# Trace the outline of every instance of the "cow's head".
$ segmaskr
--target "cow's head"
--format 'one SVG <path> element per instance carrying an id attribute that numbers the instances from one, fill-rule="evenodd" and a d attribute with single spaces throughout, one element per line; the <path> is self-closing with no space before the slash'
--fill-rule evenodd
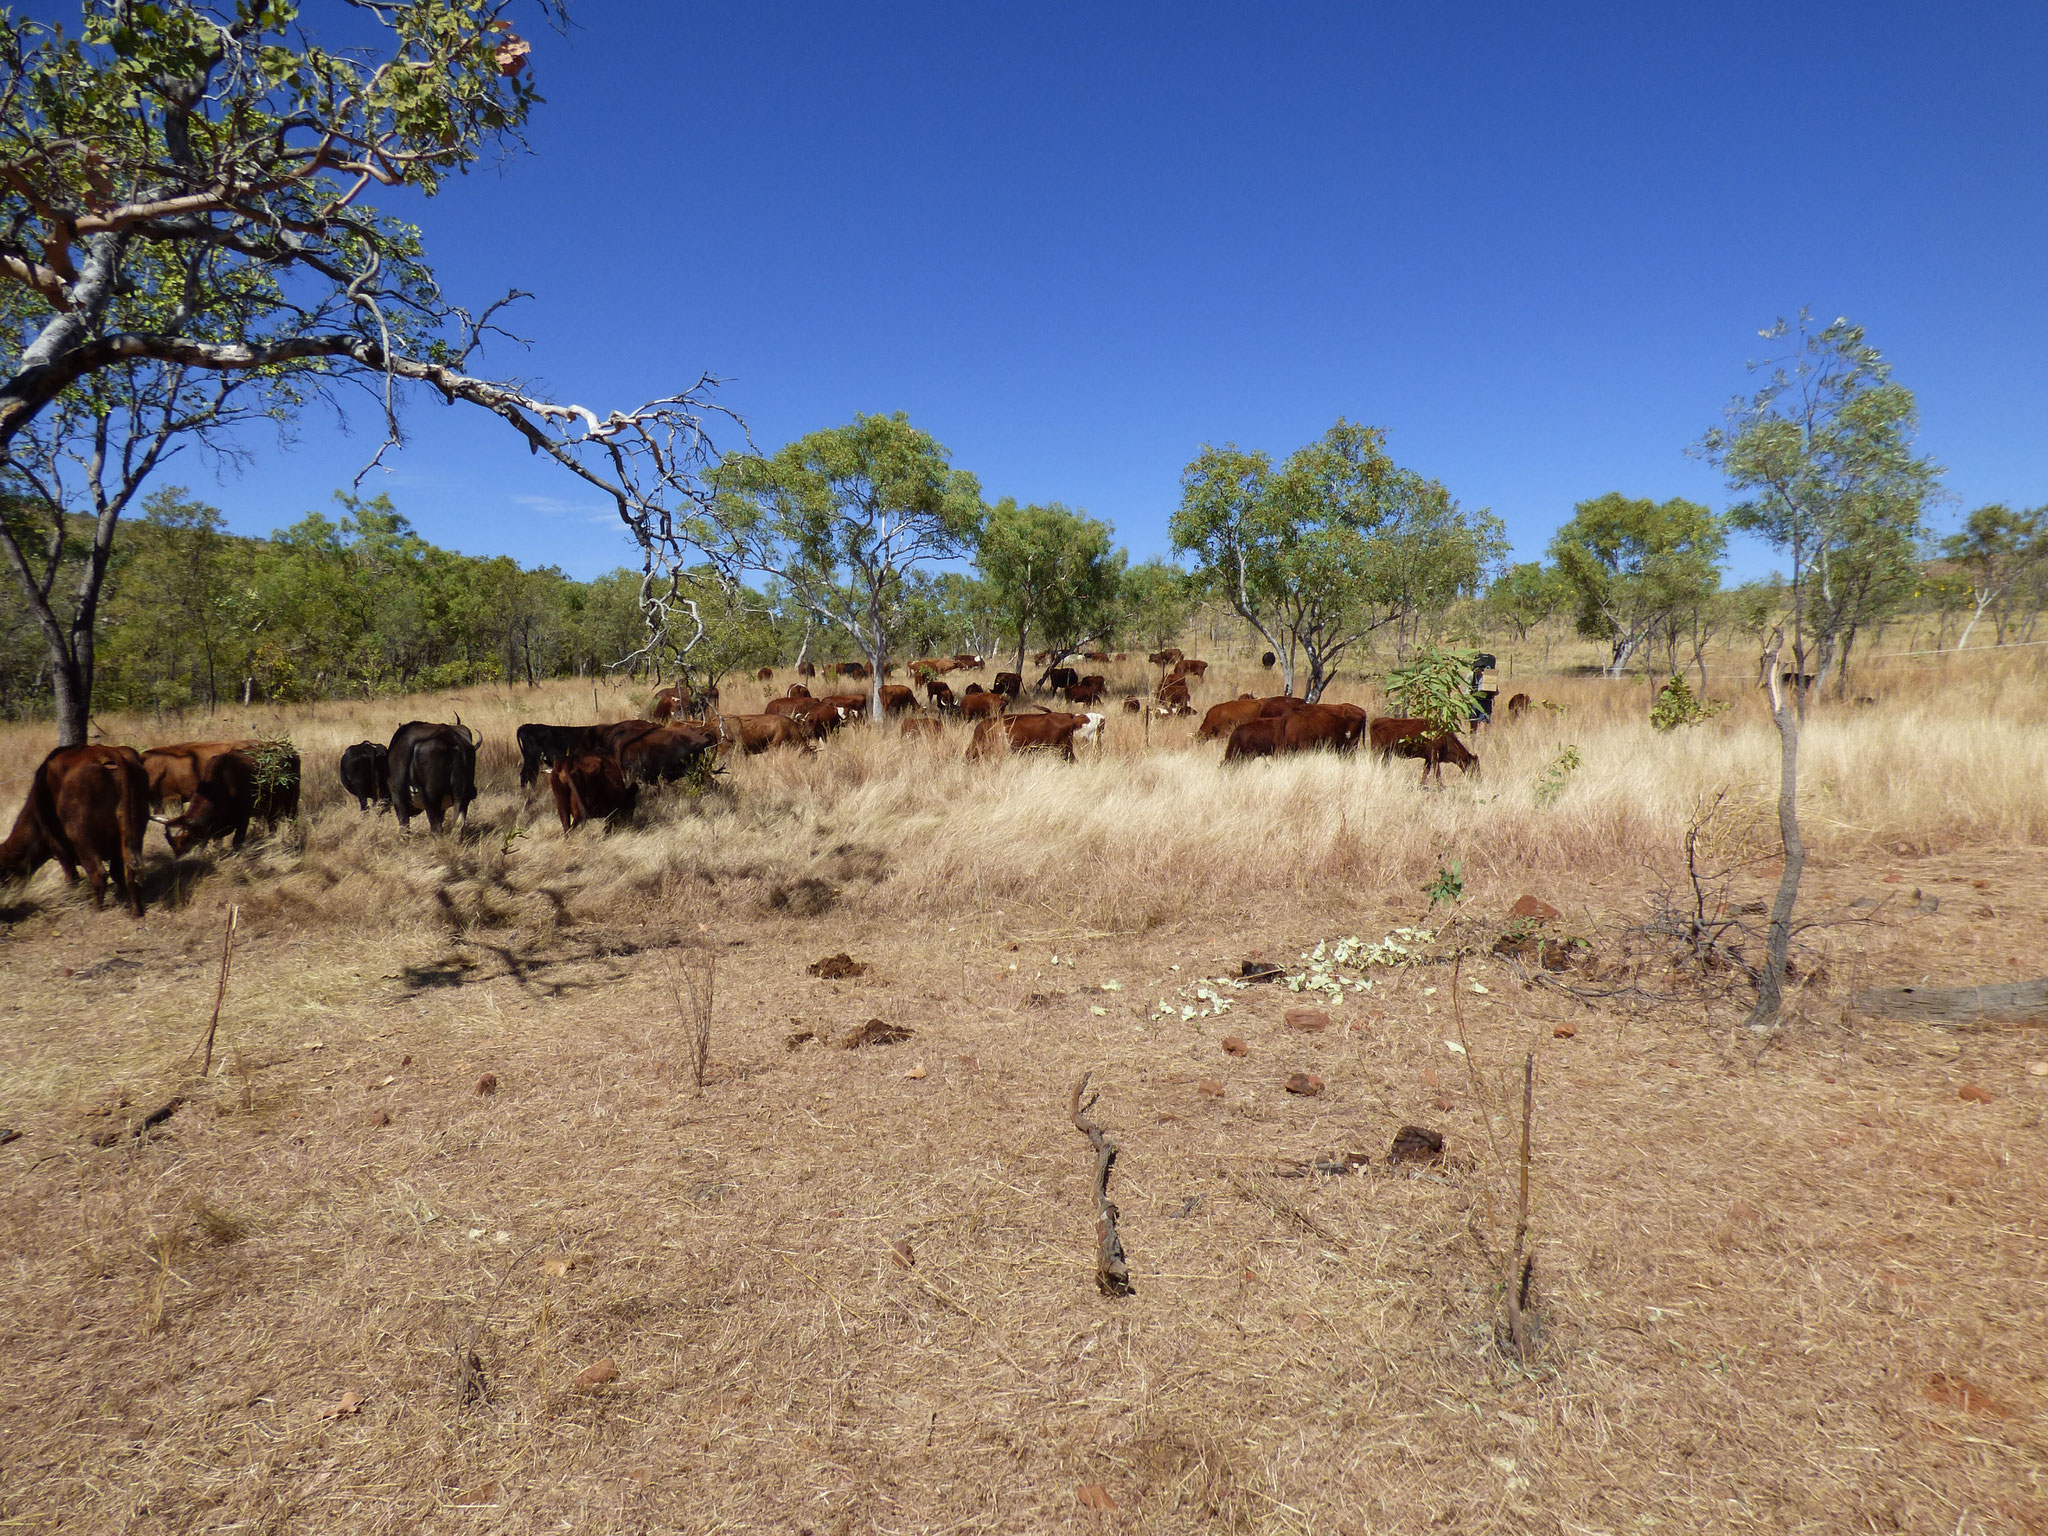
<path id="1" fill-rule="evenodd" d="M 1079 742 L 1100 738 L 1107 718 L 1103 713 L 1090 711 L 1083 714 L 1083 724 L 1074 732 L 1074 741 Z"/>
<path id="2" fill-rule="evenodd" d="M 188 812 L 172 819 L 152 818 L 162 826 L 164 833 L 174 855 L 181 857 L 192 845 L 196 838 L 192 814 Z"/>

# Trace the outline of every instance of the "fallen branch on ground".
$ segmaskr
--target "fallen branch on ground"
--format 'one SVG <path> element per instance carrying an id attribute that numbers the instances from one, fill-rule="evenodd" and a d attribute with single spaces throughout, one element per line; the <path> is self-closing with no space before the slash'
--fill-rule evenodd
<path id="1" fill-rule="evenodd" d="M 2048 1018 L 2048 977 L 2019 983 L 1955 988 L 1879 988 L 1857 991 L 1849 1001 L 1856 1010 L 1881 1016 L 1933 1023 L 1965 1023 Z"/>
<path id="2" fill-rule="evenodd" d="M 1134 1293 L 1117 1227 L 1118 1211 L 1107 1195 L 1108 1183 L 1118 1151 L 1099 1126 L 1085 1117 L 1099 1099 L 1099 1094 L 1082 1099 L 1090 1074 L 1084 1072 L 1073 1089 L 1070 1107 L 1071 1122 L 1088 1138 L 1096 1153 L 1094 1193 L 1097 1208 L 1098 1288 L 1108 1296 L 1127 1296 Z"/>

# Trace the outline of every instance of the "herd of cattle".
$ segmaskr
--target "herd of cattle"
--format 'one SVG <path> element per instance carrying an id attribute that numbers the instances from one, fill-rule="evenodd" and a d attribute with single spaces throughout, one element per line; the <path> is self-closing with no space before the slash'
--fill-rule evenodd
<path id="1" fill-rule="evenodd" d="M 174 855 L 223 836 L 239 849 L 256 817 L 273 825 L 298 814 L 301 760 L 287 741 L 228 740 L 137 749 L 98 744 L 56 749 L 39 765 L 13 829 L 0 848 L 0 880 L 23 879 L 53 859 L 74 884 L 82 867 L 98 908 L 111 878 L 135 915 L 143 910 L 138 878 L 146 827 L 159 823 Z M 719 755 L 755 755 L 781 746 L 806 751 L 871 710 L 869 692 L 815 695 L 800 681 L 756 714 L 722 714 L 714 687 L 694 696 L 669 688 L 656 695 L 652 718 L 589 725 L 525 724 L 516 729 L 522 790 L 546 775 L 563 830 L 634 812 L 641 788 L 706 775 Z M 884 716 L 900 716 L 903 736 L 938 736 L 945 716 L 973 723 L 967 759 L 1047 749 L 1073 762 L 1076 746 L 1104 737 L 1103 678 L 1055 664 L 1040 681 L 1077 710 L 1018 707 L 1022 674 L 1000 671 L 988 687 L 972 682 L 956 696 L 944 674 L 982 668 L 982 658 L 965 655 L 913 663 L 913 686 L 884 683 L 876 690 Z M 1210 706 L 1197 729 L 1201 740 L 1226 739 L 1224 762 L 1319 750 L 1354 751 L 1363 739 L 1377 755 L 1421 759 L 1425 784 L 1447 762 L 1474 773 L 1479 760 L 1462 741 L 1418 718 L 1370 717 L 1357 705 L 1246 695 Z M 359 742 L 340 755 L 340 781 L 362 810 L 387 805 L 403 829 L 422 813 L 437 833 L 450 813 L 464 820 L 475 797 L 481 734 L 456 723 L 408 722 L 387 743 Z M 1206 663 L 1169 649 L 1148 658 L 1163 671 L 1151 703 L 1130 697 L 1125 710 L 1193 715 L 1191 686 L 1206 674 Z M 869 679 L 865 663 L 840 663 L 839 677 Z M 1507 706 L 1511 719 L 1529 708 L 1526 694 Z M 916 688 L 922 688 L 933 714 L 918 713 Z"/>

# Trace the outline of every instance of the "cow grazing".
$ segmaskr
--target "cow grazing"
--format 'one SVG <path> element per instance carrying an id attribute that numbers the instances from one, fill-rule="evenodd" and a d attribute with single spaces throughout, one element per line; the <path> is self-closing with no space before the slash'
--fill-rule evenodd
<path id="1" fill-rule="evenodd" d="M 773 670 L 769 667 L 761 667 L 756 674 L 756 681 L 765 685 L 773 681 Z"/>
<path id="2" fill-rule="evenodd" d="M 1106 691 L 1106 683 L 1100 677 L 1092 677 L 1077 682 L 1065 689 L 1065 697 L 1070 704 L 1079 705 L 1091 705 L 1100 703 Z"/>
<path id="3" fill-rule="evenodd" d="M 1191 715 L 1195 712 L 1188 686 L 1184 679 L 1173 678 L 1163 682 L 1156 692 L 1156 699 L 1162 707 L 1162 713 L 1170 715 L 1184 714 Z"/>
<path id="4" fill-rule="evenodd" d="M 280 819 L 297 815 L 300 765 L 297 754 L 273 745 L 250 753 L 238 751 L 219 755 L 209 766 L 184 814 L 164 823 L 164 832 L 174 854 L 181 856 L 194 845 L 230 835 L 233 849 L 242 847 L 250 821 L 260 815 L 272 826 Z"/>
<path id="5" fill-rule="evenodd" d="M 736 751 L 745 756 L 757 755 L 777 746 L 807 747 L 815 741 L 817 734 L 806 717 L 785 714 L 729 715 L 719 717 L 718 738 L 720 750 L 726 752 Z"/>
<path id="6" fill-rule="evenodd" d="M 605 753 L 617 760 L 622 750 L 640 737 L 668 728 L 651 721 L 636 719 L 629 719 L 590 727 L 590 748 Z"/>
<path id="7" fill-rule="evenodd" d="M 596 727 L 529 723 L 516 727 L 515 738 L 521 754 L 520 788 L 525 789 L 537 783 L 545 769 L 575 752 L 590 750 L 596 741 Z"/>
<path id="8" fill-rule="evenodd" d="M 82 865 L 96 910 L 102 910 L 110 872 L 133 917 L 144 912 L 139 883 L 143 838 L 149 821 L 148 780 L 139 755 L 130 748 L 90 745 L 53 750 L 36 769 L 27 797 L 10 834 L 0 845 L 0 879 L 28 879 L 45 861 L 57 860 L 68 882 L 75 883 Z"/>
<path id="9" fill-rule="evenodd" d="M 671 783 L 686 777 L 707 761 L 719 742 L 719 728 L 701 723 L 691 722 L 638 734 L 623 742 L 612 755 L 625 779 L 634 785 Z"/>
<path id="10" fill-rule="evenodd" d="M 1283 695 L 1275 698 L 1263 699 L 1243 698 L 1221 702 L 1207 711 L 1197 732 L 1198 739 L 1208 740 L 1220 737 L 1227 740 L 1237 725 L 1264 715 L 1275 715 L 1300 706 L 1301 701 Z"/>
<path id="11" fill-rule="evenodd" d="M 1506 706 L 1508 718 L 1512 722 L 1526 714 L 1531 707 L 1530 697 L 1525 693 L 1517 693 L 1510 698 Z"/>
<path id="12" fill-rule="evenodd" d="M 847 678 L 864 679 L 870 676 L 870 670 L 867 663 L 859 661 L 849 661 L 836 664 L 836 675 Z"/>
<path id="13" fill-rule="evenodd" d="M 1184 653 L 1177 648 L 1167 648 L 1151 653 L 1148 657 L 1148 663 L 1164 668 L 1174 665 L 1183 659 Z"/>
<path id="14" fill-rule="evenodd" d="M 1077 714 L 1036 713 L 987 719 L 977 723 L 965 756 L 971 761 L 1009 751 L 1055 750 L 1068 762 L 1075 761 L 1074 744 L 1101 737 L 1106 717 L 1099 712 Z"/>
<path id="15" fill-rule="evenodd" d="M 906 738 L 915 737 L 936 740 L 942 737 L 943 727 L 939 720 L 925 716 L 908 716 L 901 721 L 900 734 Z"/>
<path id="16" fill-rule="evenodd" d="M 1431 722 L 1416 718 L 1382 717 L 1371 721 L 1368 732 L 1372 750 L 1380 757 L 1399 756 L 1423 761 L 1422 782 L 1427 785 L 1433 773 L 1441 787 L 1441 765 L 1449 761 L 1468 774 L 1478 772 L 1479 760 L 1455 735 L 1443 731 Z"/>
<path id="17" fill-rule="evenodd" d="M 619 763 L 605 753 L 585 750 L 554 763 L 550 777 L 552 792 L 564 834 L 593 819 L 609 822 L 615 816 L 630 816 L 636 808 L 639 785 L 627 783 Z"/>
<path id="18" fill-rule="evenodd" d="M 959 703 L 959 713 L 964 720 L 976 720 L 997 718 L 1003 715 L 1009 702 L 1005 696 L 993 692 L 983 691 L 963 695 Z"/>
<path id="19" fill-rule="evenodd" d="M 382 743 L 370 741 L 358 743 L 346 749 L 340 759 L 339 774 L 345 793 L 358 799 L 360 811 L 367 812 L 373 800 L 386 809 L 390 803 L 387 747 Z"/>
<path id="20" fill-rule="evenodd" d="M 1082 652 L 1082 659 L 1087 661 L 1107 664 L 1110 660 L 1108 652 L 1100 650 L 1091 650 Z"/>
<path id="21" fill-rule="evenodd" d="M 145 749 L 140 756 L 147 780 L 150 807 L 153 812 L 160 812 L 171 802 L 186 803 L 191 799 L 206 769 L 216 757 L 228 751 L 255 749 L 263 745 L 259 738 L 226 741 L 177 743 Z"/>
<path id="22" fill-rule="evenodd" d="M 468 810 L 476 795 L 475 776 L 477 752 L 483 737 L 462 723 L 458 714 L 454 725 L 414 721 L 401 726 L 392 738 L 388 752 L 392 805 L 402 830 L 409 830 L 410 818 L 424 811 L 431 830 L 439 833 L 450 808 L 466 825 Z M 643 730 L 653 728 L 645 722 L 624 722 Z"/>
<path id="23" fill-rule="evenodd" d="M 853 712 L 834 700 L 772 700 L 767 712 L 804 722 L 817 738 L 823 738 L 838 730 L 855 716 Z"/>
<path id="24" fill-rule="evenodd" d="M 838 706 L 850 717 L 866 718 L 869 707 L 869 696 L 864 693 L 859 694 L 840 694 L 828 695 L 820 702 Z"/>
<path id="25" fill-rule="evenodd" d="M 1055 693 L 1062 693 L 1079 682 L 1080 678 L 1076 669 L 1059 665 L 1050 669 L 1046 675 L 1045 682 Z"/>
<path id="26" fill-rule="evenodd" d="M 997 694 L 1004 695 L 1014 700 L 1022 690 L 1022 675 L 1017 672 L 1001 672 L 996 674 L 990 690 Z"/>
<path id="27" fill-rule="evenodd" d="M 800 661 L 794 669 L 800 678 L 811 678 L 816 676 L 817 672 L 816 666 L 808 661 Z"/>
<path id="28" fill-rule="evenodd" d="M 942 711 L 957 709 L 957 700 L 949 685 L 936 679 L 927 682 L 927 698 L 932 706 Z"/>
<path id="29" fill-rule="evenodd" d="M 984 668 L 984 660 L 981 656 L 968 653 L 956 653 L 952 659 L 956 667 L 962 670 L 979 671 Z"/>
<path id="30" fill-rule="evenodd" d="M 915 709 L 916 701 L 913 689 L 908 685 L 884 684 L 880 691 L 883 716 L 899 715 Z"/>
<path id="31" fill-rule="evenodd" d="M 1189 678 L 1200 680 L 1205 679 L 1208 663 L 1202 659 L 1187 658 L 1174 663 L 1166 681 L 1183 680 Z"/>

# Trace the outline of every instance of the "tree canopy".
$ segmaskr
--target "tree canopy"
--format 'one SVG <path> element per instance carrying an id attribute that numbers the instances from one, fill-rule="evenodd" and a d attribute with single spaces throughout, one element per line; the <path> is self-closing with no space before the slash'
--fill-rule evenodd
<path id="1" fill-rule="evenodd" d="M 1554 537 L 1550 553 L 1577 601 L 1579 632 L 1611 643 L 1609 676 L 1619 676 L 1632 656 L 1673 616 L 1702 603 L 1718 589 L 1726 536 L 1720 519 L 1706 507 L 1678 497 L 1658 503 L 1611 493 L 1577 504 L 1574 515 Z"/>
<path id="2" fill-rule="evenodd" d="M 1021 505 L 1005 497 L 991 507 L 980 536 L 976 562 L 1006 634 L 1015 636 L 1015 670 L 1021 673 L 1032 636 L 1048 654 L 1048 668 L 1058 666 L 1090 640 L 1105 640 L 1114 630 L 1127 555 L 1113 546 L 1109 525 L 1059 504 Z"/>

